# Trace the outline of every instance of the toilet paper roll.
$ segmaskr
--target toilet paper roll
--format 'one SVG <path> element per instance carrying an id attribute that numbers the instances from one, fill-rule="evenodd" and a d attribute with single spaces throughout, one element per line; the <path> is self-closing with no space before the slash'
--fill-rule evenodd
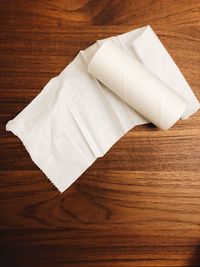
<path id="1" fill-rule="evenodd" d="M 161 129 L 166 130 L 173 126 L 176 122 L 183 114 L 187 106 L 187 101 L 180 96 L 167 85 L 152 73 L 143 65 L 140 62 L 135 56 L 126 52 L 111 41 L 106 41 L 98 50 L 88 65 L 88 72 L 101 82 L 126 102 L 134 109 L 151 122 Z"/>

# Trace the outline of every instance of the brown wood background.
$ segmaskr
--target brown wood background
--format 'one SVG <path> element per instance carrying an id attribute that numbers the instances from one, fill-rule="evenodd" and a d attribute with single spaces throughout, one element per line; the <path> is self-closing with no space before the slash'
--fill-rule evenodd
<path id="1" fill-rule="evenodd" d="M 5 129 L 6 122 L 17 114 L 38 94 L 49 79 L 56 75 L 70 62 L 80 49 L 84 49 L 98 39 L 121 33 L 148 24 L 152 26 L 177 63 L 196 94 L 200 99 L 200 1 L 176 0 L 123 0 L 104 0 L 54 1 L 0 0 L 0 153 L 0 266 L 77 266 L 105 267 L 160 266 L 200 266 L 200 113 L 196 114 L 186 121 L 177 123 L 172 129 L 166 132 L 158 131 L 154 126 L 143 126 L 135 128 L 123 137 L 104 157 L 97 160 L 68 190 L 61 194 L 56 190 L 41 171 L 34 165 L 19 139 Z"/>

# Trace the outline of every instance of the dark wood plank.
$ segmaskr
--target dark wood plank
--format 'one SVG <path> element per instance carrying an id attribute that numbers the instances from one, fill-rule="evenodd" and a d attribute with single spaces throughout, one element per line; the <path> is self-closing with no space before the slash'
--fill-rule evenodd
<path id="1" fill-rule="evenodd" d="M 68 1 L 63 0 L 49 1 L 1 0 L 0 5 L 0 172 L 0 261 L 2 266 L 92 266 L 102 267 L 161 266 L 200 266 L 200 180 L 200 117 L 198 113 L 188 120 L 179 122 L 169 131 L 161 132 L 151 125 L 136 127 L 119 140 L 104 157 L 99 159 L 64 193 L 60 194 L 39 169 L 34 165 L 22 144 L 15 136 L 5 130 L 6 122 L 20 112 L 41 90 L 50 79 L 58 74 L 74 57 L 77 53 L 99 39 L 122 33 L 147 24 L 152 26 L 173 57 L 197 95 L 200 99 L 200 81 L 199 77 L 200 61 L 200 2 L 196 0 L 164 1 L 139 0 L 131 1 L 86 0 Z"/>

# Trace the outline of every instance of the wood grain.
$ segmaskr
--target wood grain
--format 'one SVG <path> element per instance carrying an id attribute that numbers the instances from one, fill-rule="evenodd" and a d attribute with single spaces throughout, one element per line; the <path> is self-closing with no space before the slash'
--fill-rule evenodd
<path id="1" fill-rule="evenodd" d="M 0 266 L 81 266 L 101 267 L 184 266 L 200 266 L 200 116 L 198 112 L 188 120 L 179 122 L 169 131 L 161 132 L 151 125 L 136 127 L 119 140 L 103 158 L 99 158 L 66 192 L 61 195 L 34 164 L 18 138 L 5 130 L 5 123 L 14 117 L 38 94 L 49 79 L 56 75 L 70 62 L 80 49 L 84 49 L 98 39 L 125 32 L 150 23 L 173 57 L 196 94 L 200 99 L 200 0 L 168 0 L 139 0 L 113 1 L 103 0 L 51 1 L 0 0 L 0 6 L 0 174 Z"/>

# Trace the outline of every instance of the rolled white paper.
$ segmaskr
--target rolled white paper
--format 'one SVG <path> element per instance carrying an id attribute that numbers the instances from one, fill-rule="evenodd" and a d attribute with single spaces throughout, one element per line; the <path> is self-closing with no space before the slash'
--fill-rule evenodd
<path id="1" fill-rule="evenodd" d="M 187 101 L 184 99 L 151 72 L 143 65 L 139 61 L 134 55 L 127 53 L 122 49 L 111 41 L 109 40 L 104 43 L 98 50 L 88 66 L 88 72 L 101 82 L 126 102 L 134 109 L 151 122 L 161 129 L 166 130 L 175 124 L 178 119 L 182 116 L 186 109 L 187 105 Z"/>
<path id="2" fill-rule="evenodd" d="M 109 39 L 104 39 L 97 42 L 85 50 L 80 52 L 77 56 L 58 76 L 51 79 L 48 83 L 32 102 L 15 117 L 6 124 L 6 130 L 11 131 L 20 138 L 35 164 L 41 169 L 55 186 L 62 192 L 68 188 L 97 158 L 104 155 L 111 147 L 116 142 L 131 129 L 137 125 L 145 124 L 149 122 L 124 101 L 115 94 L 100 83 L 88 73 L 88 65 L 101 45 Z M 188 102 L 186 111 L 181 118 L 186 119 L 196 112 L 199 108 L 199 102 L 192 90 L 173 60 L 164 47 L 150 26 L 136 29 L 130 32 L 108 38 L 122 47 L 127 52 L 136 55 L 142 64 L 174 90 Z M 115 71 L 115 65 L 105 71 Z M 116 73 L 114 73 L 108 74 L 109 78 Z M 152 88 L 148 87 L 151 94 Z"/>

